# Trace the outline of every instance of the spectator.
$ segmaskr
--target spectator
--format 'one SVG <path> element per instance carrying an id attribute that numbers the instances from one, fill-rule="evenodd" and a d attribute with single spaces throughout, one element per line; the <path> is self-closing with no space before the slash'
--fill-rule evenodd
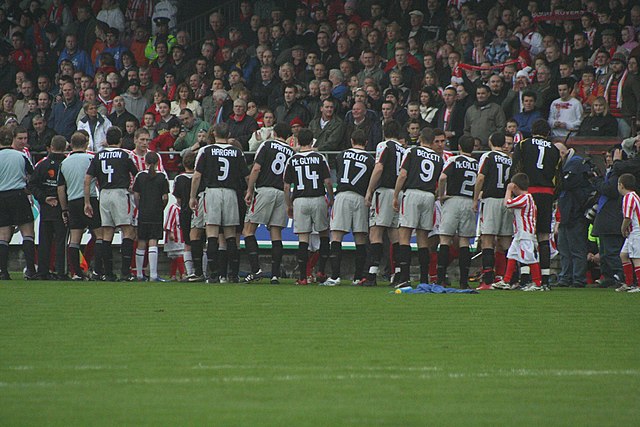
<path id="1" fill-rule="evenodd" d="M 124 15 L 119 6 L 118 2 L 115 0 L 102 0 L 102 8 L 97 15 L 97 20 L 104 22 L 110 27 L 115 28 L 120 32 L 125 32 L 125 20 Z"/>
<path id="2" fill-rule="evenodd" d="M 83 107 L 76 93 L 73 83 L 65 83 L 62 87 L 62 99 L 53 106 L 51 116 L 48 122 L 48 127 L 52 128 L 56 133 L 63 136 L 68 140 L 70 140 L 71 136 L 76 130 L 76 119 L 80 111 Z"/>
<path id="3" fill-rule="evenodd" d="M 36 156 L 34 153 L 43 153 L 48 151 L 51 143 L 52 138 L 56 135 L 53 129 L 49 128 L 46 124 L 45 118 L 41 116 L 37 115 L 32 118 L 31 128 L 33 129 L 28 132 L 28 146 L 30 151 L 34 157 L 34 161 Z M 38 157 L 42 159 L 42 156 Z"/>
<path id="4" fill-rule="evenodd" d="M 263 142 L 270 139 L 274 139 L 273 132 L 275 121 L 275 117 L 273 113 L 269 110 L 264 112 L 262 119 L 264 125 L 254 132 L 249 141 L 249 151 L 256 151 Z"/>
<path id="5" fill-rule="evenodd" d="M 112 125 L 119 127 L 125 135 L 126 129 L 126 122 L 133 120 L 140 124 L 140 120 L 132 114 L 126 109 L 126 102 L 124 96 L 119 95 L 114 98 L 112 111 L 108 118 Z"/>
<path id="6" fill-rule="evenodd" d="M 233 103 L 233 114 L 230 115 L 227 121 L 229 129 L 229 137 L 238 140 L 242 146 L 243 151 L 249 151 L 249 140 L 252 135 L 258 128 L 256 120 L 246 114 L 247 104 L 243 99 L 236 99 Z"/>
<path id="7" fill-rule="evenodd" d="M 283 87 L 283 94 L 284 102 L 282 105 L 278 105 L 275 110 L 276 122 L 289 123 L 293 118 L 297 117 L 301 119 L 306 126 L 309 123 L 311 116 L 310 112 L 297 100 L 298 89 L 296 85 L 290 83 Z"/>
<path id="8" fill-rule="evenodd" d="M 180 113 L 180 121 L 182 122 L 183 128 L 179 134 L 174 144 L 174 149 L 177 151 L 181 151 L 187 148 L 191 148 L 196 143 L 198 132 L 202 130 L 208 131 L 209 127 L 209 124 L 195 117 L 193 112 L 188 109 L 183 109 Z M 170 124 L 170 120 L 167 120 L 166 128 L 169 129 Z M 168 104 L 168 102 L 164 101 L 162 105 Z"/>
<path id="9" fill-rule="evenodd" d="M 141 121 L 144 113 L 149 107 L 149 103 L 146 98 L 142 96 L 140 89 L 140 81 L 132 78 L 128 83 L 126 92 L 122 96 L 126 110 L 132 114 L 139 122 Z"/>
<path id="10" fill-rule="evenodd" d="M 90 58 L 86 51 L 78 48 L 77 41 L 77 36 L 74 34 L 68 34 L 65 39 L 65 48 L 62 52 L 58 60 L 58 65 L 60 65 L 63 60 L 70 60 L 75 68 L 77 70 L 81 71 L 85 74 L 92 76 L 94 75 L 94 69 Z"/>
<path id="11" fill-rule="evenodd" d="M 86 115 L 78 124 L 77 130 L 85 130 L 89 135 L 89 144 L 88 149 L 89 151 L 98 152 L 103 150 L 106 145 L 106 135 L 107 131 L 112 125 L 108 118 L 98 112 L 98 108 L 97 103 L 91 102 L 86 102 L 83 106 Z"/>
<path id="12" fill-rule="evenodd" d="M 489 102 L 490 89 L 486 86 L 481 86 L 476 89 L 476 101 L 466 112 L 464 123 L 464 134 L 470 136 L 473 128 L 473 136 L 480 139 L 484 148 L 486 149 L 489 135 L 494 132 L 502 131 L 506 124 L 506 119 L 501 107 L 494 103 Z"/>
<path id="13" fill-rule="evenodd" d="M 532 124 L 536 121 L 543 118 L 542 117 L 541 113 L 535 109 L 536 99 L 536 93 L 531 91 L 527 91 L 522 94 L 522 112 L 518 113 L 513 116 L 517 124 L 517 128 L 521 133 L 522 137 L 527 138 L 532 137 L 531 130 Z"/>
<path id="14" fill-rule="evenodd" d="M 560 81 L 557 85 L 558 91 L 560 98 L 552 102 L 549 115 L 548 122 L 551 128 L 551 136 L 554 137 L 566 138 L 573 132 L 577 131 L 581 122 L 583 113 L 582 104 L 575 98 L 571 96 L 571 82 L 565 79 Z"/>
<path id="15" fill-rule="evenodd" d="M 606 80 L 605 85 L 604 95 L 609 105 L 611 114 L 618 121 L 618 136 L 625 139 L 631 135 L 631 118 L 640 116 L 640 80 L 634 76 L 629 76 L 626 67 L 627 60 L 624 54 L 620 53 L 614 54 L 610 64 L 611 68 L 611 73 Z"/>
<path id="16" fill-rule="evenodd" d="M 343 146 L 348 146 L 352 134 L 355 130 L 359 129 L 363 131 L 367 137 L 366 148 L 367 151 L 373 151 L 379 142 L 382 141 L 382 131 L 380 122 L 376 117 L 374 112 L 372 115 L 367 114 L 367 109 L 365 104 L 361 102 L 355 102 L 351 112 L 351 120 L 347 121 L 345 130 Z"/>
<path id="17" fill-rule="evenodd" d="M 168 131 L 154 138 L 149 145 L 149 150 L 158 152 L 175 151 L 174 146 L 176 140 L 181 131 L 181 122 L 177 119 L 171 119 L 168 124 Z M 162 162 L 164 169 L 168 172 L 176 172 L 179 170 L 180 156 L 176 154 L 161 154 Z"/>
<path id="18" fill-rule="evenodd" d="M 322 151 L 338 151 L 347 147 L 343 146 L 345 126 L 344 122 L 335 115 L 335 104 L 330 100 L 326 98 L 323 102 L 320 110 L 321 116 L 311 121 L 309 128 L 313 133 L 314 138 L 316 139 L 315 146 Z"/>
<path id="19" fill-rule="evenodd" d="M 597 97 L 603 96 L 604 92 L 604 87 L 599 84 L 598 83 L 595 78 L 595 72 L 593 68 L 589 67 L 583 69 L 581 75 L 581 79 L 574 87 L 573 95 L 582 103 L 584 112 L 588 114 L 591 110 L 591 105 Z"/>
<path id="20" fill-rule="evenodd" d="M 609 113 L 609 108 L 605 98 L 599 95 L 593 102 L 590 114 L 584 118 L 579 128 L 577 136 L 584 137 L 588 136 L 595 137 L 617 137 L 617 120 Z"/>

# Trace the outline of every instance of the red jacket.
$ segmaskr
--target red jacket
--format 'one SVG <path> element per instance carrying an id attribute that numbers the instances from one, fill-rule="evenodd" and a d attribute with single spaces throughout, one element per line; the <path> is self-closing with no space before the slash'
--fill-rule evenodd
<path id="1" fill-rule="evenodd" d="M 167 131 L 153 139 L 150 143 L 149 148 L 152 151 L 158 152 L 167 151 L 173 151 L 173 148 L 176 138 L 173 137 L 169 131 Z M 177 152 L 176 154 L 161 154 L 162 162 L 166 171 L 179 171 L 180 156 Z"/>

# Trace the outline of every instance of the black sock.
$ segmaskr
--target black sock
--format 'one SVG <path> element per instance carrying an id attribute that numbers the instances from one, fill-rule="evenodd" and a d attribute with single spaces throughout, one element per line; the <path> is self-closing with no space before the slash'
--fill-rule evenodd
<path id="1" fill-rule="evenodd" d="M 283 253 L 283 245 L 281 240 L 272 241 L 272 255 L 271 253 L 272 260 L 271 276 L 281 277 L 281 265 Z"/>
<path id="2" fill-rule="evenodd" d="M 238 277 L 238 268 L 237 270 L 238 262 L 238 251 L 236 237 L 232 237 L 227 239 L 226 238 L 227 250 L 227 254 L 229 269 L 229 275 L 233 277 Z"/>
<path id="3" fill-rule="evenodd" d="M 104 270 L 104 274 L 109 276 L 113 276 L 113 261 L 112 242 L 103 240 L 102 247 L 103 262 Z"/>
<path id="4" fill-rule="evenodd" d="M 438 264 L 437 266 L 438 282 L 441 286 L 445 284 L 446 276 L 447 269 L 449 261 L 449 246 L 440 244 L 438 250 Z"/>
<path id="5" fill-rule="evenodd" d="M 218 254 L 218 236 L 214 237 L 207 237 L 207 249 L 208 265 L 209 271 L 212 276 L 217 274 L 218 266 L 216 263 L 216 258 Z"/>
<path id="6" fill-rule="evenodd" d="M 244 241 L 245 239 L 245 247 L 251 270 L 251 274 L 257 272 L 260 268 L 259 264 L 258 251 L 258 246 L 257 241 L 254 235 L 245 236 Z"/>
<path id="7" fill-rule="evenodd" d="M 299 247 L 297 253 L 297 258 L 299 270 L 299 280 L 307 280 L 306 269 L 307 271 L 308 251 L 309 246 L 308 242 L 299 242 Z"/>
<path id="8" fill-rule="evenodd" d="M 319 259 L 318 262 L 318 273 L 326 273 L 326 265 L 330 255 L 330 246 L 329 237 L 320 237 Z"/>
<path id="9" fill-rule="evenodd" d="M 398 245 L 398 253 L 397 258 L 395 255 L 395 248 L 394 251 L 394 257 L 398 260 L 396 265 L 400 270 L 400 278 L 396 281 L 399 283 L 409 281 L 410 277 L 411 245 Z"/>
<path id="10" fill-rule="evenodd" d="M 330 256 L 332 272 L 332 278 L 336 279 L 340 277 L 341 260 L 342 250 L 342 243 L 339 241 L 331 241 Z"/>
<path id="11" fill-rule="evenodd" d="M 468 281 L 470 262 L 471 261 L 469 247 L 459 247 L 459 258 L 460 280 L 460 288 L 464 289 L 468 288 Z"/>
<path id="12" fill-rule="evenodd" d="M 226 247 L 222 248 L 218 247 L 217 258 L 217 266 L 218 264 L 217 272 L 218 276 L 223 277 L 227 277 L 228 273 L 228 253 Z"/>
<path id="13" fill-rule="evenodd" d="M 191 250 L 193 263 L 194 273 L 197 276 L 203 276 L 202 260 L 203 254 L 203 245 L 201 239 L 191 241 Z"/>
<path id="14" fill-rule="evenodd" d="M 367 253 L 365 244 L 356 244 L 355 255 L 355 263 L 354 280 L 359 280 L 363 278 L 363 273 L 366 260 Z"/>
<path id="15" fill-rule="evenodd" d="M 80 266 L 80 249 L 78 243 L 70 243 L 68 249 L 69 257 L 69 261 L 73 269 L 75 274 L 79 276 L 84 275 Z"/>
<path id="16" fill-rule="evenodd" d="M 418 248 L 418 255 L 420 267 L 420 283 L 429 283 L 429 270 L 430 256 L 430 252 L 428 246 L 423 248 Z"/>
<path id="17" fill-rule="evenodd" d="M 540 265 L 542 275 L 542 279 L 541 281 L 542 285 L 549 285 L 550 255 L 550 245 L 549 240 L 538 242 Z"/>
<path id="18" fill-rule="evenodd" d="M 33 237 L 28 236 L 23 238 L 23 242 L 22 247 L 24 253 L 27 270 L 26 272 L 35 273 L 35 246 L 34 242 Z"/>
<path id="19" fill-rule="evenodd" d="M 392 264 L 394 267 L 392 272 L 391 270 L 391 274 L 399 273 L 400 271 L 400 267 L 402 252 L 400 249 L 400 244 L 398 243 L 393 243 L 392 246 L 392 253 L 393 251 L 392 260 Z"/>
<path id="20" fill-rule="evenodd" d="M 94 247 L 94 260 L 93 265 L 94 263 L 93 271 L 98 275 L 102 275 L 104 274 L 103 245 L 103 239 L 96 239 Z"/>
<path id="21" fill-rule="evenodd" d="M 483 282 L 490 285 L 494 282 L 495 278 L 494 265 L 495 267 L 495 253 L 493 248 L 482 249 L 482 256 L 483 278 Z"/>
<path id="22" fill-rule="evenodd" d="M 121 255 L 122 259 L 121 272 L 122 276 L 125 277 L 129 276 L 131 273 L 131 263 L 133 255 L 133 250 L 134 242 L 132 239 L 124 238 L 121 245 Z"/>
<path id="23" fill-rule="evenodd" d="M 4 273 L 8 273 L 8 266 L 9 246 L 9 242 L 2 240 L 0 240 L 0 271 Z"/>
<path id="24" fill-rule="evenodd" d="M 382 243 L 371 243 L 369 250 L 369 264 L 368 279 L 372 281 L 376 278 L 379 268 L 380 261 L 383 251 L 383 247 Z"/>

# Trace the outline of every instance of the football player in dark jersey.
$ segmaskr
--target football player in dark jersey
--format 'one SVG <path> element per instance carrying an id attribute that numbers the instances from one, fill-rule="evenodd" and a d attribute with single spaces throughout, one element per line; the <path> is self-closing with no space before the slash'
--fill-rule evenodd
<path id="1" fill-rule="evenodd" d="M 505 136 L 501 133 L 494 133 L 489 136 L 489 144 L 491 151 L 483 154 L 479 162 L 479 170 L 474 191 L 474 212 L 480 212 L 480 226 L 482 253 L 482 266 L 483 280 L 477 290 L 491 290 L 495 277 L 495 259 L 505 257 L 510 244 L 513 233 L 513 213 L 503 203 L 504 196 L 509 179 L 512 159 L 502 151 L 505 144 Z"/>
<path id="2" fill-rule="evenodd" d="M 190 208 L 195 211 L 198 207 L 197 196 L 201 181 L 206 188 L 205 193 L 206 214 L 205 212 L 208 266 L 212 276 L 208 279 L 208 283 L 218 283 L 220 279 L 212 274 L 219 272 L 218 258 L 218 240 L 221 230 L 227 244 L 227 251 L 228 259 L 233 260 L 237 259 L 238 253 L 236 234 L 236 228 L 240 223 L 237 193 L 246 185 L 246 178 L 249 173 L 244 154 L 240 149 L 233 145 L 216 141 L 216 143 L 202 148 L 196 163 L 196 167 L 192 180 L 190 199 Z M 237 272 L 231 271 L 230 277 L 237 277 Z"/>
<path id="3" fill-rule="evenodd" d="M 195 275 L 191 246 L 192 243 L 190 238 L 191 224 L 193 212 L 189 206 L 189 202 L 191 187 L 191 182 L 195 166 L 195 161 L 196 153 L 189 151 L 182 156 L 182 163 L 185 171 L 177 176 L 174 181 L 174 185 L 173 194 L 177 201 L 180 207 L 179 223 L 182 231 L 185 245 L 183 255 L 187 278 Z M 200 276 L 202 276 L 202 263 L 200 258 L 200 269 L 199 267 Z"/>
<path id="4" fill-rule="evenodd" d="M 419 263 L 421 268 L 420 283 L 428 283 L 429 259 L 428 236 L 433 227 L 435 198 L 438 182 L 444 163 L 442 157 L 436 152 L 428 147 L 432 144 L 435 138 L 439 138 L 443 144 L 446 138 L 444 131 L 437 129 L 425 128 L 419 138 L 420 146 L 410 148 L 406 151 L 394 190 L 393 207 L 399 214 L 399 250 L 400 278 L 396 287 L 408 286 L 410 279 L 411 248 L 410 244 L 411 234 L 415 229 L 417 239 Z M 400 191 L 404 192 L 400 200 Z"/>
<path id="5" fill-rule="evenodd" d="M 91 218 L 95 213 L 91 201 L 91 189 L 93 177 L 97 180 L 100 190 L 100 216 L 103 229 L 103 248 L 104 280 L 111 281 L 116 279 L 113 273 L 112 242 L 115 228 L 119 227 L 122 235 L 121 252 L 121 279 L 125 281 L 135 281 L 136 277 L 130 273 L 130 266 L 132 261 L 135 232 L 133 225 L 134 202 L 129 187 L 138 171 L 128 151 L 121 148 L 122 138 L 122 131 L 117 127 L 111 127 L 106 134 L 107 147 L 95 155 L 90 164 L 85 176 L 84 187 L 84 210 L 86 215 Z"/>
<path id="6" fill-rule="evenodd" d="M 561 168 L 561 161 L 559 149 L 548 139 L 551 128 L 545 119 L 539 119 L 532 124 L 532 137 L 522 140 L 514 146 L 513 164 L 510 175 L 520 172 L 526 173 L 530 180 L 529 191 L 532 195 L 537 207 L 537 215 L 536 230 L 542 278 L 542 287 L 549 291 L 550 259 L 551 251 L 549 241 L 551 229 L 554 196 Z"/>
<path id="7" fill-rule="evenodd" d="M 446 164 L 440 177 L 438 190 L 439 198 L 443 204 L 442 213 L 442 222 L 440 226 L 440 245 L 438 251 L 438 282 L 443 286 L 446 282 L 446 271 L 449 261 L 449 248 L 453 242 L 453 237 L 456 233 L 459 237 L 459 252 L 460 288 L 467 288 L 468 274 L 470 263 L 469 240 L 475 236 L 476 222 L 476 216 L 473 210 L 473 195 L 478 169 L 478 161 L 472 157 L 474 146 L 474 138 L 464 134 L 458 141 L 460 154 L 451 158 Z"/>
<path id="8" fill-rule="evenodd" d="M 346 233 L 352 230 L 356 246 L 355 261 L 354 284 L 359 283 L 363 277 L 364 264 L 366 260 L 366 248 L 369 212 L 365 202 L 366 193 L 375 162 L 372 156 L 364 150 L 367 142 L 366 135 L 363 130 L 355 130 L 351 136 L 352 148 L 346 150 L 339 154 L 336 160 L 336 167 L 337 185 L 335 202 L 331 214 L 331 248 L 330 257 L 332 269 L 332 276 L 324 282 L 325 286 L 334 286 L 340 284 L 340 271 L 342 252 L 342 241 Z"/>
<path id="9" fill-rule="evenodd" d="M 294 233 L 298 234 L 299 242 L 298 254 L 299 274 L 298 285 L 308 285 L 306 274 L 310 233 L 315 229 L 320 234 L 320 259 L 318 265 L 318 282 L 323 284 L 326 280 L 325 268 L 329 255 L 329 226 L 328 209 L 333 203 L 333 188 L 328 164 L 325 157 L 313 148 L 313 133 L 307 128 L 300 130 L 298 137 L 300 151 L 289 159 L 286 165 L 284 177 L 285 187 L 285 201 L 287 206 L 288 216 L 294 219 Z"/>
<path id="10" fill-rule="evenodd" d="M 405 149 L 400 141 L 401 127 L 397 121 L 391 120 L 385 123 L 383 133 L 386 140 L 377 144 L 376 151 L 376 162 L 367 191 L 365 201 L 370 208 L 369 235 L 370 242 L 369 257 L 369 269 L 366 279 L 361 284 L 367 286 L 375 286 L 376 279 L 383 250 L 383 237 L 386 230 L 389 240 L 393 246 L 394 259 L 396 267 L 396 272 L 399 272 L 399 264 L 397 258 L 399 246 L 398 241 L 398 231 L 399 213 L 393 210 L 393 194 L 402 159 Z"/>
<path id="11" fill-rule="evenodd" d="M 283 252 L 282 237 L 282 229 L 286 226 L 288 221 L 284 195 L 284 184 L 283 177 L 286 164 L 290 157 L 294 155 L 294 150 L 285 142 L 291 135 L 291 127 L 285 123 L 279 123 L 274 126 L 272 139 L 263 142 L 256 152 L 254 164 L 248 179 L 248 189 L 245 198 L 248 209 L 244 225 L 243 234 L 251 268 L 251 272 L 247 276 L 245 281 L 250 282 L 261 279 L 262 273 L 258 257 L 258 246 L 255 236 L 255 231 L 260 224 L 265 224 L 269 229 L 272 242 L 272 251 L 271 284 L 278 284 L 281 273 L 281 264 Z"/>

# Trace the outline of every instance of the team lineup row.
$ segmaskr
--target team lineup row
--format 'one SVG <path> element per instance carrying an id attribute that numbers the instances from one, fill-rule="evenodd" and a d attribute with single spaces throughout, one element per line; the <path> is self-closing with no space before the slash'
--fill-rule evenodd
<path id="1" fill-rule="evenodd" d="M 528 290 L 544 290 L 549 276 L 549 236 L 554 189 L 562 159 L 563 146 L 547 141 L 548 125 L 542 120 L 533 136 L 514 146 L 511 137 L 496 133 L 490 137 L 491 150 L 478 160 L 472 156 L 473 137 L 461 138 L 459 156 L 444 151 L 445 135 L 440 129 L 423 129 L 419 146 L 407 148 L 400 143 L 400 125 L 392 120 L 384 128 L 385 141 L 378 143 L 375 158 L 365 151 L 366 136 L 358 131 L 351 136 L 352 147 L 337 156 L 335 200 L 327 159 L 313 148 L 313 134 L 303 128 L 298 138 L 300 147 L 297 153 L 284 142 L 291 130 L 285 123 L 276 126 L 274 140 L 265 141 L 256 153 L 253 166 L 249 170 L 243 152 L 228 139 L 228 128 L 223 124 L 213 127 L 208 145 L 182 158 L 186 171 L 175 179 L 174 193 L 179 205 L 170 237 L 185 244 L 183 254 L 189 281 L 203 281 L 202 262 L 205 233 L 211 283 L 226 278 L 219 273 L 228 269 L 218 259 L 218 246 L 223 243 L 229 263 L 228 280 L 238 281 L 238 238 L 243 234 L 251 270 L 245 279 L 248 283 L 262 278 L 255 232 L 258 224 L 268 225 L 272 241 L 271 282 L 278 283 L 283 250 L 281 232 L 290 216 L 299 239 L 298 255 L 299 285 L 307 284 L 308 251 L 311 232 L 319 233 L 318 282 L 331 287 L 340 283 L 341 242 L 345 234 L 352 231 L 356 242 L 354 284 L 370 286 L 376 283 L 385 232 L 393 245 L 394 285 L 401 288 L 410 282 L 411 236 L 416 231 L 421 283 L 448 283 L 446 272 L 454 236 L 458 237 L 461 288 L 467 288 L 470 262 L 469 240 L 476 235 L 476 216 L 479 220 L 482 247 L 483 281 L 479 289 L 508 289 L 518 264 L 522 267 L 520 283 Z M 145 249 L 148 249 L 151 280 L 160 280 L 157 270 L 158 242 L 163 236 L 163 211 L 168 199 L 169 187 L 157 154 L 149 151 L 143 156 L 119 148 L 122 134 L 114 127 L 107 134 L 108 148 L 97 154 L 86 153 L 87 136 L 78 132 L 71 137 L 72 154 L 59 162 L 59 171 L 52 180 L 60 203 L 61 216 L 70 230 L 69 259 L 77 279 L 83 279 L 79 263 L 80 241 L 85 228 L 91 228 L 97 240 L 93 277 L 114 280 L 111 244 L 116 226 L 122 233 L 122 280 L 142 280 Z M 24 203 L 16 203 L 14 215 L 3 215 L 1 227 L 18 224 L 25 237 L 24 221 L 16 218 L 27 213 Z M 495 261 L 508 250 L 504 278 L 494 278 Z M 15 156 L 18 166 L 16 170 L 30 175 L 28 163 Z M 136 275 L 129 272 L 136 237 Z M 52 144 L 52 156 L 64 152 L 66 141 L 58 147 Z M 34 271 L 27 256 L 27 273 Z M 0 266 L 3 276 L 8 276 L 6 266 Z M 0 250 L 8 239 L 0 237 Z M 325 272 L 330 259 L 331 277 Z M 143 130 L 135 138 L 145 137 Z M 28 237 L 25 252 L 29 251 Z"/>

